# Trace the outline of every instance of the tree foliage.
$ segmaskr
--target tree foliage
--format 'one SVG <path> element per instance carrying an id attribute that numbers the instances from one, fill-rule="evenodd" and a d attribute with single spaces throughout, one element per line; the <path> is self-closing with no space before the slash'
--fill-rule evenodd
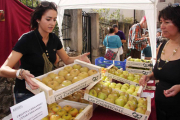
<path id="1" fill-rule="evenodd" d="M 40 2 L 40 0 L 18 0 L 21 2 L 25 5 L 31 8 L 35 8 Z"/>

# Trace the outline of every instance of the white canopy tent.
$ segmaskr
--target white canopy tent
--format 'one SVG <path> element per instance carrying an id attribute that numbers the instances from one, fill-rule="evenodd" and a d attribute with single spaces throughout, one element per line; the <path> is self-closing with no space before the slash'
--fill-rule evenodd
<path id="1" fill-rule="evenodd" d="M 152 54 L 152 58 L 155 58 L 156 56 L 156 38 L 157 20 L 156 15 L 157 17 L 157 11 L 156 7 L 158 0 L 46 0 L 55 2 L 58 6 L 58 24 L 60 29 L 62 28 L 62 24 L 64 12 L 65 9 L 91 9 L 89 8 L 98 9 L 104 8 L 123 9 L 130 9 L 143 10 L 145 11 L 145 15 L 147 19 L 148 29 L 150 38 Z"/>

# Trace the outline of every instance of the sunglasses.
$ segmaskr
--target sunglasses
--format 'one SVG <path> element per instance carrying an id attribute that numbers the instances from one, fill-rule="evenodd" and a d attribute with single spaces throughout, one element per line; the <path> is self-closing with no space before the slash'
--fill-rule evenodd
<path id="1" fill-rule="evenodd" d="M 57 8 L 57 5 L 53 2 L 42 1 L 39 5 L 39 7 L 53 7 Z"/>
<path id="2" fill-rule="evenodd" d="M 180 5 L 179 3 L 175 3 L 170 6 L 174 7 L 179 7 Z"/>

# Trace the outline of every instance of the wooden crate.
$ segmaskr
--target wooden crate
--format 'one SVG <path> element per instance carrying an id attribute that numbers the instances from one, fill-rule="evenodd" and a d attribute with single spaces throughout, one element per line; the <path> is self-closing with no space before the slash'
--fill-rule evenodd
<path id="1" fill-rule="evenodd" d="M 95 65 L 84 62 L 79 60 L 74 60 L 76 61 L 72 64 L 68 65 L 69 66 L 73 66 L 75 64 L 79 64 L 83 67 L 89 67 L 87 68 L 92 69 L 97 71 L 99 72 L 95 74 L 79 81 L 68 86 L 55 91 L 56 90 L 54 90 L 43 83 L 39 81 L 34 78 L 31 78 L 35 83 L 39 85 L 39 88 L 35 90 L 32 90 L 28 84 L 26 82 L 26 89 L 27 89 L 33 93 L 36 94 L 41 93 L 39 92 L 44 91 L 46 96 L 47 103 L 50 104 L 55 102 L 71 94 L 72 94 L 77 91 L 88 86 L 91 83 L 96 81 L 100 79 L 101 75 L 101 67 L 99 67 Z M 60 68 L 45 74 L 37 77 L 35 77 L 41 80 L 42 78 L 47 76 L 50 73 L 56 73 L 56 75 L 59 71 L 64 69 L 64 67 Z"/>
<path id="2" fill-rule="evenodd" d="M 74 120 L 88 120 L 92 117 L 93 113 L 93 106 L 89 104 L 87 104 L 76 102 L 65 100 L 59 100 L 61 101 L 57 101 L 58 105 L 61 105 L 59 106 L 63 107 L 67 105 L 69 105 L 73 107 L 74 108 L 78 109 L 79 110 L 81 108 L 86 108 L 77 116 L 76 116 Z"/>
<path id="3" fill-rule="evenodd" d="M 150 63 L 142 62 L 138 62 L 130 61 L 131 57 L 132 56 L 128 57 L 126 62 L 126 66 L 134 67 L 143 68 L 149 68 L 151 70 L 153 66 L 152 61 Z"/>
<path id="4" fill-rule="evenodd" d="M 126 71 L 128 71 L 130 73 L 138 73 L 142 74 L 147 75 L 152 73 L 152 70 L 148 70 L 134 69 L 126 67 Z"/>
<path id="5" fill-rule="evenodd" d="M 113 74 L 109 73 L 108 72 L 109 69 L 113 66 L 115 66 L 113 64 L 106 69 L 108 69 L 106 73 L 105 72 L 105 76 L 106 76 L 112 79 L 116 80 L 120 82 L 125 83 L 132 85 L 139 86 L 139 83 L 134 82 L 124 78 L 122 78 Z M 126 69 L 126 71 L 127 71 L 127 70 Z M 129 71 L 128 70 L 128 72 L 129 72 Z"/>
<path id="6" fill-rule="evenodd" d="M 93 96 L 89 95 L 89 91 L 93 86 L 99 82 L 100 81 L 96 81 L 96 82 L 89 85 L 86 89 L 86 90 L 84 98 L 85 99 L 91 102 L 106 108 L 122 114 L 126 115 L 135 119 L 142 120 L 147 120 L 149 118 L 151 111 L 151 98 L 149 97 L 147 97 L 147 109 L 145 114 L 142 114 L 135 111 L 130 110 L 125 108 L 112 103 L 106 101 Z M 138 99 L 141 97 L 135 97 Z"/>

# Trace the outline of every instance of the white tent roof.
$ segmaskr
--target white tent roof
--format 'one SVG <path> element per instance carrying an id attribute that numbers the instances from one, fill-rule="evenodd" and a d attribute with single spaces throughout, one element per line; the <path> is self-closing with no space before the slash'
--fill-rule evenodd
<path id="1" fill-rule="evenodd" d="M 151 43 L 152 57 L 155 58 L 156 56 L 156 30 L 157 28 L 156 23 L 157 17 L 156 19 L 157 12 L 156 8 L 157 2 L 159 0 L 46 0 L 55 2 L 58 6 L 58 22 L 60 30 L 62 27 L 62 22 L 65 8 L 66 9 L 73 9 L 90 8 L 96 9 L 105 8 L 123 9 L 130 9 L 145 10 L 145 14 L 147 19 L 148 29 Z"/>

